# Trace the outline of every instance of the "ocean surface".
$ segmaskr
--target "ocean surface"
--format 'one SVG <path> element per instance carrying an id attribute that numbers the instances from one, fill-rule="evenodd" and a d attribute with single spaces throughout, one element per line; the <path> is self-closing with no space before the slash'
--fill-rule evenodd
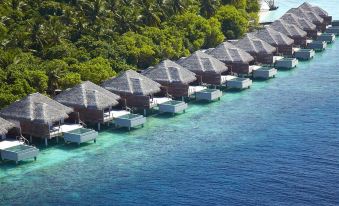
<path id="1" fill-rule="evenodd" d="M 42 150 L 36 162 L 28 161 L 16 166 L 12 163 L 0 163 L 0 205 L 269 205 L 339 205 L 339 69 L 339 41 L 329 46 L 324 52 L 318 53 L 312 61 L 300 63 L 297 68 L 291 71 L 280 71 L 277 77 L 268 81 L 255 81 L 253 87 L 249 90 L 237 93 L 227 92 L 219 102 L 207 104 L 191 103 L 186 113 L 174 116 L 158 115 L 150 117 L 144 128 L 130 131 L 107 129 L 102 132 L 96 144 L 90 143 L 81 146 L 54 144 Z M 339 2 L 335 0 L 309 1 L 321 6 L 334 16 L 334 19 L 339 19 Z M 292 6 L 296 6 L 303 1 L 279 0 L 279 10 L 268 15 L 267 19 L 276 19 Z"/>

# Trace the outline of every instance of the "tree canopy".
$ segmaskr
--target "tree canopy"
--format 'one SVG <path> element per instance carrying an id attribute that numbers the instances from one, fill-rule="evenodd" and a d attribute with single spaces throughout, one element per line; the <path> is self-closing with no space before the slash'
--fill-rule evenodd
<path id="1" fill-rule="evenodd" d="M 227 38 L 237 38 L 242 36 L 250 26 L 249 22 L 256 22 L 259 5 L 258 0 L 113 0 L 2 0 L 0 6 L 0 108 L 33 92 L 39 92 L 49 95 L 53 95 L 56 89 L 65 89 L 73 86 L 84 80 L 89 80 L 98 84 L 121 71 L 131 69 L 143 69 L 155 64 L 164 59 L 178 59 L 200 49 L 214 47 Z"/>

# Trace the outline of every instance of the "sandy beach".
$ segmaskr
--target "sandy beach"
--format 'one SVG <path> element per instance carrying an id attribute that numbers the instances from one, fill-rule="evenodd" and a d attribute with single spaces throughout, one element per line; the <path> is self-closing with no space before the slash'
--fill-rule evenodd
<path id="1" fill-rule="evenodd" d="M 260 23 L 265 21 L 266 16 L 270 13 L 268 5 L 262 0 L 260 2 L 259 20 Z"/>

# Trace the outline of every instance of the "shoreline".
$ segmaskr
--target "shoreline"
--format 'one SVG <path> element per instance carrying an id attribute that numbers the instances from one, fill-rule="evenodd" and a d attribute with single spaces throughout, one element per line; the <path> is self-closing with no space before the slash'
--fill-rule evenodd
<path id="1" fill-rule="evenodd" d="M 268 5 L 262 0 L 260 2 L 259 20 L 259 24 L 260 23 L 264 22 L 265 19 L 270 13 Z"/>

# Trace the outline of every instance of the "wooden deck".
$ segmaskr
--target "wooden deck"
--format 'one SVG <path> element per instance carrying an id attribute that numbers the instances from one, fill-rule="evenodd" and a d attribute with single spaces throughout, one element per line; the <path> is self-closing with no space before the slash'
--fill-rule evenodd
<path id="1" fill-rule="evenodd" d="M 294 57 L 298 59 L 299 60 L 308 60 L 312 59 L 315 55 L 315 51 L 312 49 L 308 49 L 294 48 Z"/>
<path id="2" fill-rule="evenodd" d="M 286 58 L 279 56 L 274 56 L 274 62 L 275 68 L 280 69 L 291 69 L 296 67 L 298 63 L 298 60 L 295 58 Z"/>
<path id="3" fill-rule="evenodd" d="M 252 75 L 254 79 L 268 79 L 273 78 L 275 77 L 277 73 L 277 69 L 269 67 L 260 66 L 256 65 L 253 65 L 251 66 L 253 71 Z"/>
<path id="4" fill-rule="evenodd" d="M 0 142 L 0 150 L 1 158 L 2 160 L 6 160 L 15 161 L 17 165 L 20 161 L 29 159 L 33 158 L 35 161 L 39 153 L 39 149 L 35 147 L 28 145 L 16 140 L 5 140 Z"/>
<path id="5" fill-rule="evenodd" d="M 122 127 L 127 127 L 130 131 L 132 127 L 142 126 L 143 127 L 146 122 L 146 118 L 144 116 L 137 114 L 128 114 L 121 116 L 115 119 L 114 121 L 115 125 L 117 128 Z"/>
<path id="6" fill-rule="evenodd" d="M 250 88 L 250 87 L 252 84 L 252 80 L 251 80 L 248 78 L 241 78 L 234 76 L 230 75 L 226 75 L 221 78 L 225 79 L 225 85 L 227 89 L 234 89 L 241 90 Z"/>
<path id="7" fill-rule="evenodd" d="M 324 41 L 316 41 L 308 40 L 307 48 L 310 49 L 312 49 L 316 51 L 317 52 L 325 50 L 327 46 L 327 43 Z"/>

